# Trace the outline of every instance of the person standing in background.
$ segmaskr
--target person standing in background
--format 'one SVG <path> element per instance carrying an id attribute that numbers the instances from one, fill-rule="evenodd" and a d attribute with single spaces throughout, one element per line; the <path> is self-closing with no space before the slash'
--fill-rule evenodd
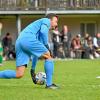
<path id="1" fill-rule="evenodd" d="M 9 54 L 12 48 L 12 37 L 10 33 L 6 33 L 5 37 L 2 39 L 2 42 L 4 54 L 4 59 L 7 60 L 9 59 Z"/>
<path id="2" fill-rule="evenodd" d="M 61 38 L 63 44 L 64 54 L 65 52 L 65 57 L 70 57 L 70 52 L 71 40 L 72 36 L 70 31 L 69 30 L 67 25 L 63 25 L 63 28 L 61 32 L 62 35 Z"/>

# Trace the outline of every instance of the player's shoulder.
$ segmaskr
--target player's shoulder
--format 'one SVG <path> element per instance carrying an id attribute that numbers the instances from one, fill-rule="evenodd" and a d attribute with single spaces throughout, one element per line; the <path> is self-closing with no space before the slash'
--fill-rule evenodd
<path id="1" fill-rule="evenodd" d="M 51 21 L 49 20 L 51 19 L 47 18 L 43 17 L 45 18 L 41 18 L 41 20 L 46 21 Z"/>
<path id="2" fill-rule="evenodd" d="M 49 28 L 50 26 L 50 19 L 46 18 L 42 18 L 41 21 L 42 19 L 42 24 L 44 24 L 48 26 Z"/>
<path id="3" fill-rule="evenodd" d="M 50 23 L 50 19 L 46 18 L 41 18 L 40 20 L 44 23 Z"/>

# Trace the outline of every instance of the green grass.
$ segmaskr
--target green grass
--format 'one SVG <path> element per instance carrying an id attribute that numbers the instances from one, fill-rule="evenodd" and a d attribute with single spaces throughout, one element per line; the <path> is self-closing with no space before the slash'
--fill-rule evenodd
<path id="1" fill-rule="evenodd" d="M 55 84 L 56 82 L 60 87 L 61 88 L 57 90 L 53 90 L 45 89 L 45 86 L 34 85 L 31 80 L 30 73 L 29 74 L 31 64 L 30 62 L 29 67 L 28 67 L 23 78 L 19 79 L 0 79 L 0 100 L 100 100 L 100 79 L 95 78 L 100 75 L 100 59 L 96 60 L 77 60 L 59 61 L 55 61 L 55 68 L 54 79 L 53 79 Z M 15 69 L 15 62 L 13 61 L 7 61 L 6 63 L 5 61 L 3 67 L 0 67 L 0 70 L 7 69 Z M 43 71 L 43 61 L 39 61 L 37 67 L 36 71 Z"/>

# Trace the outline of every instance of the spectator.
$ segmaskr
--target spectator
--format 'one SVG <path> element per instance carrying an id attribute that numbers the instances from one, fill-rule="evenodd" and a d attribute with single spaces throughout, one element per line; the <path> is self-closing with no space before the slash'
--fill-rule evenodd
<path id="1" fill-rule="evenodd" d="M 55 30 L 52 31 L 53 37 L 54 48 L 54 52 L 52 53 L 54 53 L 54 57 L 57 57 L 58 55 L 58 50 L 60 43 L 60 33 L 58 29 L 58 27 L 56 27 Z"/>
<path id="2" fill-rule="evenodd" d="M 89 37 L 89 34 L 87 33 L 85 33 L 84 42 L 83 46 L 84 44 L 84 46 L 88 46 L 87 42 Z"/>
<path id="3" fill-rule="evenodd" d="M 85 49 L 88 47 L 88 43 L 86 42 L 88 42 L 89 34 L 87 33 L 85 33 L 85 35 L 83 39 L 83 45 L 82 43 L 83 47 L 82 56 L 80 56 L 84 59 L 85 58 L 89 58 L 89 51 L 88 53 Z"/>
<path id="4" fill-rule="evenodd" d="M 76 35 L 72 40 L 71 45 L 71 57 L 74 58 L 74 57 L 77 58 L 81 58 L 81 50 L 82 46 L 81 45 L 80 34 Z"/>
<path id="5" fill-rule="evenodd" d="M 11 52 L 12 48 L 12 37 L 10 33 L 6 33 L 6 36 L 2 39 L 2 43 L 4 52 L 3 56 L 4 54 L 4 58 L 5 60 L 9 59 L 9 53 Z"/>
<path id="6" fill-rule="evenodd" d="M 53 36 L 52 31 L 48 31 L 50 32 L 49 37 L 49 45 L 52 55 L 53 53 L 54 49 Z"/>
<path id="7" fill-rule="evenodd" d="M 70 31 L 68 29 L 67 25 L 64 25 L 61 33 L 62 33 L 61 38 L 63 44 L 64 54 L 65 52 L 65 57 L 70 57 L 70 52 L 71 40 L 72 36 Z"/>
<path id="8" fill-rule="evenodd" d="M 97 55 L 99 55 L 98 58 L 100 55 L 100 33 L 98 33 L 97 32 L 96 37 L 93 38 L 93 44 L 96 50 Z"/>
<path id="9" fill-rule="evenodd" d="M 86 56 L 84 57 L 92 59 L 96 58 L 95 57 L 95 49 L 93 45 L 93 40 L 91 36 L 88 36 L 87 41 L 87 46 L 86 44 L 84 50 L 85 48 L 85 54 Z"/>
<path id="10" fill-rule="evenodd" d="M 95 38 L 94 36 L 93 43 L 95 47 L 96 48 L 100 48 L 100 33 L 97 33 L 96 36 Z"/>
<path id="11" fill-rule="evenodd" d="M 61 59 L 65 58 L 65 54 L 63 48 L 63 46 L 61 44 L 58 49 L 58 58 L 63 58 Z"/>

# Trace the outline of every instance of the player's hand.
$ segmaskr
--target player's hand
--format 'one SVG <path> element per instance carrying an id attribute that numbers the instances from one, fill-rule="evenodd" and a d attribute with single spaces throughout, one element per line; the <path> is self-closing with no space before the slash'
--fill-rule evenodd
<path id="1" fill-rule="evenodd" d="M 48 44 L 44 46 L 49 50 L 51 58 L 52 57 L 53 58 L 54 57 L 50 49 Z"/>
<path id="2" fill-rule="evenodd" d="M 53 58 L 54 57 L 52 52 L 53 51 L 49 50 L 51 58 L 52 57 Z"/>

